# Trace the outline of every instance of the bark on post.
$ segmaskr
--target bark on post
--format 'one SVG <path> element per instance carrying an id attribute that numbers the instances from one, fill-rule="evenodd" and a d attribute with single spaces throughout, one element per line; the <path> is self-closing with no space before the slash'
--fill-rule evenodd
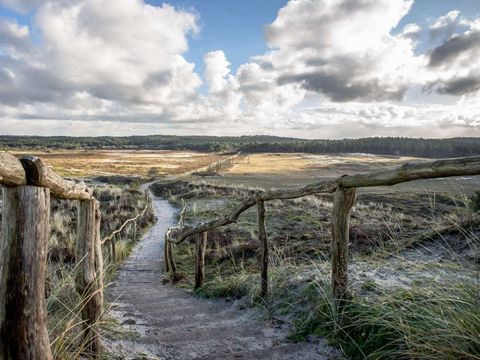
<path id="1" fill-rule="evenodd" d="M 349 226 L 350 211 L 353 205 L 355 198 L 355 188 L 346 189 L 340 186 L 335 191 L 332 215 L 332 240 L 331 251 L 332 273 L 332 284 L 333 298 L 341 305 L 349 298 L 348 289 L 348 262 Z"/>
<path id="2" fill-rule="evenodd" d="M 205 253 L 207 244 L 208 232 L 204 232 L 197 235 L 196 244 L 196 263 L 195 282 L 194 289 L 196 290 L 202 286 L 204 281 L 204 273 L 205 257 Z"/>
<path id="3" fill-rule="evenodd" d="M 101 314 L 101 299 L 96 276 L 95 267 L 95 257 L 96 225 L 96 200 L 79 200 L 76 258 L 77 263 L 79 263 L 76 278 L 76 290 L 80 295 L 84 303 L 82 309 L 84 355 L 95 358 L 100 354 L 101 346 L 100 338 L 97 329 Z"/>
<path id="4" fill-rule="evenodd" d="M 116 262 L 116 252 L 115 241 L 115 237 L 111 237 L 113 238 L 110 241 L 111 250 L 110 251 L 110 260 L 112 264 L 115 264 Z"/>
<path id="5" fill-rule="evenodd" d="M 175 261 L 173 253 L 173 245 L 171 242 L 167 242 L 168 263 L 168 264 L 171 274 L 171 278 L 174 283 L 177 279 L 177 270 Z"/>
<path id="6" fill-rule="evenodd" d="M 14 156 L 8 153 L 0 152 L 0 184 L 7 186 L 20 186 L 26 184 L 26 176 L 25 171 L 20 161 Z"/>
<path id="7" fill-rule="evenodd" d="M 135 243 L 137 240 L 137 223 L 138 222 L 134 221 L 133 226 L 133 239 Z"/>
<path id="8" fill-rule="evenodd" d="M 0 295 L 0 358 L 7 360 L 48 360 L 52 358 L 46 323 L 45 284 L 45 276 L 47 253 L 47 245 L 50 232 L 49 218 L 50 210 L 50 191 L 46 188 L 30 186 L 22 186 L 11 188 L 3 188 L 3 207 L 2 230 L 3 240 L 0 244 L 0 287 L 2 291 Z"/>
<path id="9" fill-rule="evenodd" d="M 263 200 L 259 200 L 257 203 L 258 213 L 258 235 L 262 248 L 262 256 L 261 279 L 261 297 L 266 297 L 268 293 L 268 255 L 269 257 L 268 241 L 265 226 L 265 205 Z"/>
<path id="10" fill-rule="evenodd" d="M 100 297 L 101 306 L 103 309 L 104 301 L 104 277 L 103 279 L 104 271 L 104 266 L 103 251 L 102 242 L 100 234 L 101 222 L 101 218 L 100 203 L 96 200 L 95 219 L 95 263 L 98 286 Z"/>
<path id="11" fill-rule="evenodd" d="M 170 271 L 168 253 L 168 234 L 165 234 L 164 249 L 164 269 L 165 273 L 168 273 Z"/>
<path id="12" fill-rule="evenodd" d="M 85 200 L 93 198 L 91 189 L 88 188 L 84 182 L 67 181 L 53 171 L 50 167 L 45 165 L 41 159 L 34 156 L 25 156 L 19 159 L 24 168 L 27 175 L 27 184 L 30 185 L 46 187 L 50 189 L 52 196 L 64 199 Z"/>

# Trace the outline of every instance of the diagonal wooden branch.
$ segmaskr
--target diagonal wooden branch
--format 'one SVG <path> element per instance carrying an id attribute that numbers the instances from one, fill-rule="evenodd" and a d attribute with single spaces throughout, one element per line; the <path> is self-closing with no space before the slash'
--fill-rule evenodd
<path id="1" fill-rule="evenodd" d="M 176 227 L 171 232 L 167 240 L 179 244 L 189 237 L 196 234 L 233 223 L 237 221 L 239 216 L 245 211 L 256 204 L 258 200 L 265 201 L 277 199 L 292 199 L 318 193 L 333 193 L 339 185 L 345 188 L 351 188 L 375 186 L 388 186 L 420 179 L 438 178 L 455 176 L 474 175 L 480 175 L 480 156 L 438 160 L 404 164 L 393 169 L 354 175 L 348 175 L 332 180 L 324 180 L 296 189 L 263 191 L 251 196 L 242 202 L 229 214 L 212 221 L 200 224 L 193 227 Z"/>
<path id="2" fill-rule="evenodd" d="M 267 191 L 258 193 L 250 197 L 238 205 L 231 213 L 220 218 L 209 222 L 200 224 L 194 227 L 176 227 L 168 229 L 169 235 L 166 240 L 179 244 L 189 237 L 196 234 L 236 222 L 241 214 L 252 206 L 256 205 L 258 200 L 265 201 L 276 199 L 291 199 L 318 193 L 330 193 L 334 192 L 340 180 L 339 178 L 334 180 L 326 180 L 314 183 L 298 189 L 276 190 Z"/>
<path id="3" fill-rule="evenodd" d="M 444 159 L 431 161 L 407 163 L 389 170 L 385 170 L 361 174 L 344 176 L 341 182 L 341 186 L 345 188 L 358 187 L 385 186 L 389 186 L 405 182 L 421 179 L 439 178 L 457 176 L 476 175 L 480 175 L 480 156 L 464 157 L 465 158 Z"/>
<path id="4" fill-rule="evenodd" d="M 151 205 L 150 200 L 150 199 L 147 195 L 147 204 L 141 213 L 140 213 L 134 217 L 127 220 L 116 230 L 114 231 L 109 235 L 103 238 L 101 242 L 102 245 L 106 243 L 107 241 L 111 241 L 114 237 L 115 236 L 123 231 L 127 225 L 135 221 L 144 216 L 147 210 L 150 206 Z"/>

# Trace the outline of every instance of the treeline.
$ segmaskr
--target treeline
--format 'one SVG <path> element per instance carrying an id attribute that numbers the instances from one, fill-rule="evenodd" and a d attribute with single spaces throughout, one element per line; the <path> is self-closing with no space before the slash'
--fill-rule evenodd
<path id="1" fill-rule="evenodd" d="M 394 137 L 378 137 L 355 139 L 327 140 L 313 140 L 267 136 L 218 137 L 212 136 L 184 136 L 155 135 L 151 136 L 105 137 L 50 137 L 28 136 L 0 136 L 0 148 L 7 149 L 17 148 L 42 149 L 154 149 L 173 150 L 189 150 L 205 152 L 210 152 L 214 151 L 256 153 L 261 152 L 302 152 L 315 154 L 332 153 L 366 153 L 384 155 L 398 155 L 437 158 L 480 155 L 480 138 L 459 138 L 437 139 L 408 138 Z"/>

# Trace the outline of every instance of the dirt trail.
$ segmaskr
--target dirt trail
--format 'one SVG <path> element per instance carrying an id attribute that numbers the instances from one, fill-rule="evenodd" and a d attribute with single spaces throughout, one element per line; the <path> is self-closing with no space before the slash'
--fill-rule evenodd
<path id="1" fill-rule="evenodd" d="M 122 340 L 106 340 L 106 344 L 119 359 L 331 359 L 336 358 L 336 351 L 330 347 L 321 339 L 306 343 L 291 344 L 284 341 L 288 331 L 287 326 L 263 319 L 259 310 L 249 309 L 241 311 L 235 303 L 218 300 L 210 300 L 193 297 L 190 291 L 161 284 L 163 253 L 163 237 L 168 227 L 175 223 L 175 209 L 165 200 L 154 198 L 153 203 L 157 221 L 136 247 L 130 257 L 121 268 L 115 285 L 111 287 L 108 296 L 113 303 L 111 313 L 121 323 L 124 330 L 132 330 L 133 334 Z"/>

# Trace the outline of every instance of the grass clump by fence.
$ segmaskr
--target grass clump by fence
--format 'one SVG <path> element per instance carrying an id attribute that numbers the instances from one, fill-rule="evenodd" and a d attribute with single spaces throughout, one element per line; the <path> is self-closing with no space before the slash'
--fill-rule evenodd
<path id="1" fill-rule="evenodd" d="M 415 282 L 413 286 L 406 288 L 395 287 L 382 289 L 372 280 L 363 281 L 358 287 L 351 299 L 342 310 L 342 323 L 337 323 L 338 311 L 331 297 L 331 289 L 328 269 L 329 263 L 316 263 L 309 266 L 300 266 L 287 263 L 282 264 L 278 263 L 270 269 L 271 293 L 267 299 L 260 299 L 259 294 L 259 275 L 245 270 L 239 266 L 228 275 L 214 274 L 197 293 L 203 296 L 242 298 L 242 306 L 262 305 L 271 316 L 292 322 L 293 326 L 290 338 L 294 342 L 308 339 L 313 335 L 324 336 L 333 344 L 338 345 L 349 359 L 480 359 L 480 286 L 471 283 Z"/>
<path id="2" fill-rule="evenodd" d="M 296 329 L 292 336 L 293 340 L 303 339 L 311 334 L 318 334 L 326 337 L 340 346 L 346 355 L 353 359 L 480 359 L 480 323 L 478 287 L 461 285 L 448 287 L 443 285 L 417 286 L 407 289 L 392 289 L 375 293 L 371 293 L 367 296 L 354 296 L 343 310 L 343 324 L 336 324 L 336 310 L 328 292 L 328 284 L 319 282 L 313 282 L 302 291 L 303 300 L 313 303 L 313 309 L 300 313 L 296 321 Z"/>

